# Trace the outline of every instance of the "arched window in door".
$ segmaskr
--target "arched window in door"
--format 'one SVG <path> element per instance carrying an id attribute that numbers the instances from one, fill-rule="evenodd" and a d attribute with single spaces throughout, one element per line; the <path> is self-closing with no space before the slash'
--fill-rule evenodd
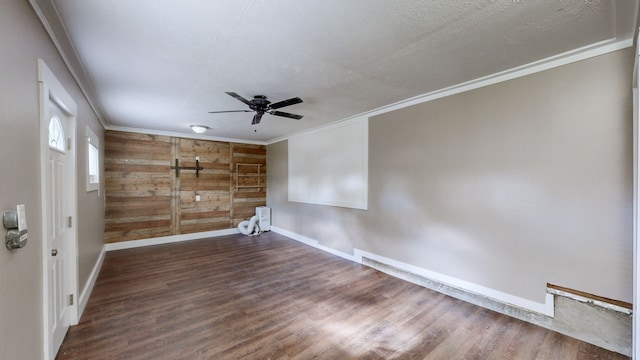
<path id="1" fill-rule="evenodd" d="M 65 151 L 65 140 L 64 129 L 59 118 L 54 115 L 49 122 L 49 126 L 48 143 L 50 148 L 57 150 L 64 153 Z"/>

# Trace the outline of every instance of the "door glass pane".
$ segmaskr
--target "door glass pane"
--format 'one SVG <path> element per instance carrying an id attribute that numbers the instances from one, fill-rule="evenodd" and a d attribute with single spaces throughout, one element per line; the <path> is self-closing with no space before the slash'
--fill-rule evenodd
<path id="1" fill-rule="evenodd" d="M 53 116 L 49 123 L 49 130 L 48 143 L 50 148 L 63 152 L 65 151 L 65 141 L 64 130 L 61 123 L 59 118 L 57 116 Z"/>

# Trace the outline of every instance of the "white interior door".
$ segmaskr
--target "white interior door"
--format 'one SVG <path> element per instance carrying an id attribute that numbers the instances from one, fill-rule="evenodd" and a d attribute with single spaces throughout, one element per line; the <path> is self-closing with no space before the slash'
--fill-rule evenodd
<path id="1" fill-rule="evenodd" d="M 70 258 L 68 251 L 71 238 L 70 207 L 69 201 L 70 197 L 67 177 L 69 173 L 69 162 L 67 158 L 67 137 L 69 126 L 69 121 L 61 109 L 54 102 L 50 101 L 49 115 L 51 119 L 49 128 L 50 136 L 46 177 L 47 185 L 46 203 L 48 216 L 47 221 L 47 233 L 46 240 L 50 249 L 47 263 L 49 282 L 50 329 L 54 353 L 58 350 L 65 336 L 70 324 L 71 291 L 68 283 L 69 265 Z"/>
<path id="2" fill-rule="evenodd" d="M 38 58 L 38 71 L 40 115 L 40 130 L 41 146 L 40 150 L 42 230 L 43 322 L 43 360 L 54 360 L 70 325 L 78 324 L 78 278 L 77 193 L 76 148 L 75 150 L 77 106 L 73 99 L 42 60 Z"/>

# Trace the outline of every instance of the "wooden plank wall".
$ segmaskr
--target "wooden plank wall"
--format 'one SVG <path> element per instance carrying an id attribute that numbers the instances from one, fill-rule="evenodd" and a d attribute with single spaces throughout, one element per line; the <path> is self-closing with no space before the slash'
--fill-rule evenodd
<path id="1" fill-rule="evenodd" d="M 178 194 L 176 208 L 178 212 L 176 225 L 178 234 L 192 233 L 230 228 L 231 206 L 231 194 L 229 186 L 230 180 L 230 158 L 229 143 L 175 138 L 178 151 L 178 157 L 181 166 L 196 167 L 195 158 L 199 155 L 199 164 L 203 169 L 196 178 L 196 172 L 192 170 L 181 171 L 180 175 L 176 180 L 176 190 Z M 200 195 L 200 201 L 196 203 L 196 195 Z"/>
<path id="2" fill-rule="evenodd" d="M 259 145 L 237 144 L 231 144 L 231 150 L 233 161 L 233 173 L 238 167 L 238 173 L 233 177 L 232 187 L 235 192 L 233 198 L 232 226 L 236 226 L 242 221 L 248 219 L 255 214 L 255 208 L 258 206 L 265 206 L 266 202 L 266 176 L 267 172 L 266 161 L 266 147 Z M 260 172 L 259 177 L 255 177 L 256 173 L 256 167 L 250 166 L 237 166 L 237 164 L 255 164 L 260 165 Z M 262 187 L 256 187 L 259 183 Z M 238 189 L 237 185 L 241 186 Z"/>
<path id="3" fill-rule="evenodd" d="M 107 243 L 232 228 L 255 213 L 255 207 L 266 205 L 266 146 L 128 133 L 108 130 L 105 135 L 105 174 L 106 188 L 105 239 Z M 172 168 L 177 157 L 180 167 L 196 167 L 196 155 L 202 168 L 197 177 L 194 170 L 180 170 L 178 178 Z M 236 163 L 247 164 L 260 164 L 260 177 L 253 176 L 256 167 L 240 166 L 240 177 L 236 173 Z M 196 195 L 200 195 L 200 202 L 196 201 Z"/>
<path id="4" fill-rule="evenodd" d="M 105 131 L 105 194 L 106 199 L 105 222 L 105 243 L 173 235 L 173 214 L 172 173 L 170 169 L 172 158 L 172 141 L 171 137 L 109 131 Z"/>

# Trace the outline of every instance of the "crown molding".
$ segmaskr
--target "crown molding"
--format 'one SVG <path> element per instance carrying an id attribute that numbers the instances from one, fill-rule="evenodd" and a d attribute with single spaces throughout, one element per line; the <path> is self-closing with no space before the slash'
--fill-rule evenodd
<path id="1" fill-rule="evenodd" d="M 346 121 L 362 117 L 371 117 L 422 103 L 500 83 L 506 81 L 565 65 L 630 47 L 634 45 L 634 40 L 613 38 L 517 67 L 494 74 L 413 97 L 403 100 L 352 116 L 309 129 L 263 141 L 254 141 L 229 138 L 223 138 L 204 136 L 192 136 L 188 134 L 116 127 L 110 126 L 102 110 L 98 105 L 96 92 L 88 76 L 70 39 L 53 0 L 28 0 L 48 33 L 64 62 L 98 119 L 105 129 L 184 137 L 188 138 L 205 139 L 221 141 L 267 145 L 287 140 L 291 137 L 314 131 Z"/>
<path id="2" fill-rule="evenodd" d="M 627 48 L 633 46 L 633 39 L 618 40 L 613 38 L 560 54 L 504 71 L 445 88 L 406 99 L 346 118 L 323 125 L 266 141 L 267 145 L 286 140 L 292 137 L 311 132 L 343 122 L 363 117 L 371 117 L 423 103 L 500 83 L 580 61 Z"/>
<path id="3" fill-rule="evenodd" d="M 92 110 L 104 128 L 107 124 L 102 108 L 98 106 L 96 93 L 94 88 L 79 57 L 75 48 L 72 43 L 55 5 L 52 0 L 28 0 L 45 29 L 71 75 L 80 89 Z"/>

